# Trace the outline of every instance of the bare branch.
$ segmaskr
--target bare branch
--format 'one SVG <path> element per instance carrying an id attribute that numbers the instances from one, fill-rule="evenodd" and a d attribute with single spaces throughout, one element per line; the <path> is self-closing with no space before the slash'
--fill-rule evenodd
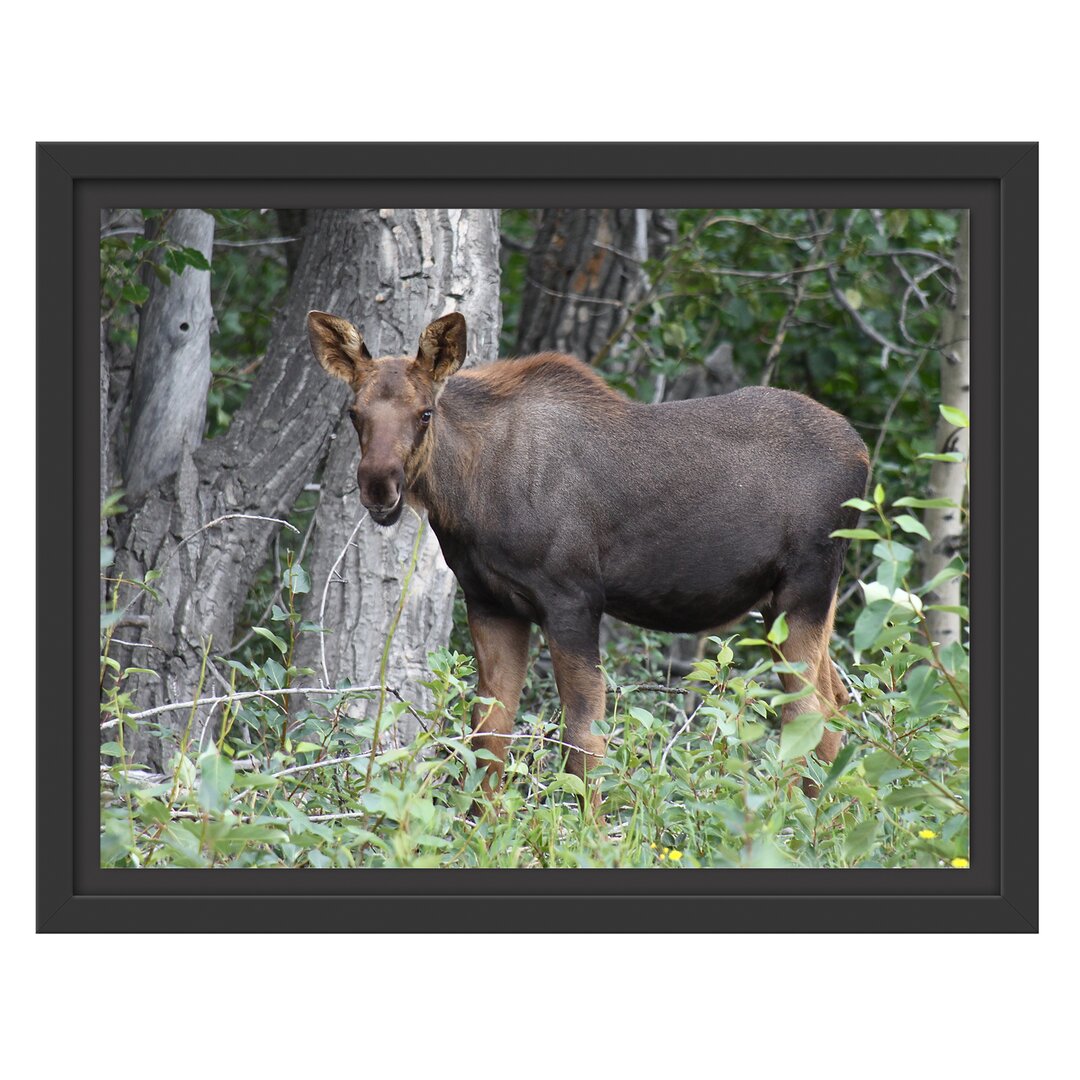
<path id="1" fill-rule="evenodd" d="M 349 695 L 376 692 L 381 688 L 376 685 L 360 687 L 298 687 L 238 692 L 223 696 L 202 698 L 180 702 L 169 703 L 139 712 L 126 714 L 125 719 L 138 720 L 168 712 L 203 706 L 254 698 L 271 698 L 277 695 L 306 694 L 340 694 Z M 117 725 L 119 717 L 100 723 L 102 729 Z"/>

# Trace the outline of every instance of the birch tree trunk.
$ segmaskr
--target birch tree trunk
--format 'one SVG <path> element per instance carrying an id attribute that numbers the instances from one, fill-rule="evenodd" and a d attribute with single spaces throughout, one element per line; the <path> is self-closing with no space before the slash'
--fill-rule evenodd
<path id="1" fill-rule="evenodd" d="M 138 343 L 135 356 L 130 430 L 123 468 L 126 496 L 132 503 L 178 470 L 184 449 L 194 450 L 201 441 L 206 419 L 206 399 L 211 377 L 210 333 L 212 320 L 209 271 L 187 267 L 166 283 L 151 275 L 149 296 L 141 310 Z M 164 226 L 165 236 L 178 246 L 198 249 L 209 262 L 212 256 L 214 218 L 200 209 L 179 209 L 172 212 Z"/>
<path id="2" fill-rule="evenodd" d="M 321 297 L 311 305 L 349 319 L 359 328 L 372 355 L 415 355 L 420 333 L 430 321 L 454 309 L 465 314 L 468 330 L 468 366 L 493 360 L 497 353 L 500 322 L 498 242 L 498 210 L 441 209 L 358 211 L 355 226 L 362 237 L 362 259 L 354 266 L 348 289 Z M 377 684 L 384 645 L 399 600 L 420 522 L 408 511 L 397 525 L 384 530 L 368 519 L 360 503 L 356 479 L 359 454 L 353 427 L 339 408 L 316 515 L 310 571 L 312 586 L 303 616 L 331 633 L 301 637 L 295 662 L 313 669 L 332 686 L 343 677 L 356 684 Z M 426 705 L 430 695 L 421 683 L 428 675 L 427 654 L 448 641 L 456 582 L 442 558 L 436 538 L 425 524 L 415 571 L 388 657 L 387 682 L 407 700 Z M 408 740 L 415 734 L 415 722 L 407 713 L 393 738 Z M 361 716 L 370 703 L 358 702 L 354 711 Z"/>
<path id="3" fill-rule="evenodd" d="M 119 523 L 116 566 L 127 578 L 140 580 L 152 568 L 162 573 L 154 583 L 160 602 L 131 587 L 122 587 L 121 602 L 125 609 L 124 637 L 144 647 L 116 653 L 120 663 L 155 669 L 160 677 L 134 676 L 125 687 L 142 708 L 195 698 L 204 652 L 208 655 L 203 696 L 218 692 L 226 682 L 212 656 L 229 649 L 237 614 L 280 526 L 305 484 L 315 479 L 343 413 L 347 392 L 343 384 L 328 378 L 311 356 L 306 331 L 306 311 L 315 307 L 355 312 L 371 278 L 368 267 L 379 264 L 382 243 L 394 247 L 394 236 L 375 210 L 317 210 L 309 214 L 302 251 L 286 306 L 276 323 L 269 348 L 249 394 L 226 433 L 196 449 L 184 448 L 177 474 L 149 492 L 139 507 Z M 189 719 L 186 712 L 161 713 L 159 733 L 143 728 L 133 746 L 135 759 L 157 767 L 166 763 Z M 192 737 L 197 745 L 208 728 L 211 710 L 199 708 L 192 722 Z M 446 280 L 449 297 L 461 292 L 457 267 Z M 469 268 L 470 249 L 463 240 L 455 251 Z M 415 288 L 419 291 L 426 268 L 417 264 Z"/>
<path id="4" fill-rule="evenodd" d="M 968 415 L 970 371 L 969 344 L 970 305 L 969 296 L 969 211 L 961 210 L 954 259 L 956 267 L 955 294 L 942 319 L 941 402 Z M 931 468 L 930 495 L 934 498 L 947 498 L 961 507 L 965 498 L 969 433 L 967 427 L 957 427 L 942 417 L 938 422 L 935 439 L 937 452 L 959 452 L 965 458 L 962 463 L 935 462 Z M 963 547 L 964 527 L 961 510 L 953 508 L 926 510 L 925 523 L 931 538 L 925 549 L 926 578 L 931 578 L 946 567 Z M 961 620 L 956 613 L 928 610 L 927 619 L 930 635 L 943 646 L 959 640 Z M 961 603 L 961 579 L 957 577 L 939 586 L 927 599 L 934 604 L 956 606 Z"/>

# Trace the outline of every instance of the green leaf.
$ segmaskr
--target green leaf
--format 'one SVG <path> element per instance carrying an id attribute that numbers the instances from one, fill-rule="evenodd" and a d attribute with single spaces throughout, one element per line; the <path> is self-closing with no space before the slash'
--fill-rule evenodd
<path id="1" fill-rule="evenodd" d="M 855 741 L 849 738 L 847 744 L 841 749 L 833 763 L 825 780 L 821 785 L 819 793 L 819 800 L 834 786 L 846 770 L 854 754 L 856 747 Z"/>
<path id="2" fill-rule="evenodd" d="M 646 710 L 636 706 L 632 706 L 627 709 L 628 714 L 632 717 L 647 730 L 654 726 L 656 721 L 652 714 Z"/>
<path id="3" fill-rule="evenodd" d="M 873 497 L 875 505 L 880 506 L 884 504 L 885 498 L 885 491 L 882 484 L 878 483 L 875 487 L 873 494 Z"/>
<path id="4" fill-rule="evenodd" d="M 201 270 L 210 270 L 211 267 L 209 262 L 200 250 L 190 247 L 184 247 L 181 253 L 188 266 Z"/>
<path id="5" fill-rule="evenodd" d="M 767 635 L 767 640 L 775 644 L 780 645 L 786 641 L 789 635 L 789 631 L 786 619 L 786 613 L 781 612 L 777 617 Z"/>
<path id="6" fill-rule="evenodd" d="M 144 303 L 149 296 L 150 291 L 148 287 L 137 283 L 132 283 L 127 285 L 121 290 L 121 298 L 137 305 Z"/>
<path id="7" fill-rule="evenodd" d="M 883 538 L 878 534 L 872 530 L 863 528 L 857 528 L 853 529 L 844 529 L 836 530 L 830 533 L 830 537 L 837 538 L 843 538 L 859 540 L 871 540 L 880 542 Z"/>
<path id="8" fill-rule="evenodd" d="M 927 610 L 940 611 L 957 615 L 965 621 L 970 621 L 969 607 L 962 605 L 927 605 Z"/>
<path id="9" fill-rule="evenodd" d="M 872 647 L 886 623 L 895 613 L 899 614 L 899 609 L 890 599 L 876 601 L 868 605 L 858 616 L 853 631 L 853 640 L 856 649 L 862 652 Z"/>
<path id="10" fill-rule="evenodd" d="M 804 699 L 810 696 L 816 691 L 812 684 L 806 683 L 798 691 L 779 693 L 770 699 L 770 705 L 777 709 L 788 703 Z"/>
<path id="11" fill-rule="evenodd" d="M 824 717 L 815 713 L 806 713 L 797 717 L 782 726 L 779 757 L 781 761 L 788 762 L 804 756 L 816 747 L 820 741 L 825 727 Z"/>
<path id="12" fill-rule="evenodd" d="M 284 688 L 286 672 L 284 668 L 276 661 L 271 657 L 266 660 L 262 666 L 264 672 L 271 682 L 274 687 L 279 689 Z"/>
<path id="13" fill-rule="evenodd" d="M 281 581 L 287 590 L 291 588 L 297 595 L 311 591 L 311 580 L 302 566 L 297 565 L 289 567 L 281 577 Z"/>
<path id="14" fill-rule="evenodd" d="M 963 411 L 949 405 L 941 404 L 939 410 L 943 418 L 949 423 L 958 428 L 969 428 L 969 418 Z"/>
<path id="15" fill-rule="evenodd" d="M 102 744 L 99 748 L 99 753 L 103 755 L 121 757 L 125 752 L 118 742 L 111 741 Z"/>
<path id="16" fill-rule="evenodd" d="M 919 535 L 930 541 L 930 535 L 923 524 L 913 517 L 909 515 L 899 515 L 893 519 L 905 532 Z"/>
<path id="17" fill-rule="evenodd" d="M 844 858 L 849 861 L 854 861 L 867 855 L 875 846 L 880 825 L 877 820 L 872 819 L 860 823 L 847 831 L 844 848 Z"/>
<path id="18" fill-rule="evenodd" d="M 882 800 L 884 805 L 894 809 L 906 809 L 929 803 L 950 806 L 949 800 L 936 789 L 928 784 L 918 784 L 893 790 Z"/>
<path id="19" fill-rule="evenodd" d="M 840 506 L 847 507 L 851 507 L 856 508 L 863 512 L 873 511 L 874 507 L 872 503 L 862 498 L 852 498 L 843 502 Z"/>
<path id="20" fill-rule="evenodd" d="M 199 805 L 204 811 L 217 812 L 224 808 L 235 774 L 235 769 L 232 763 L 213 748 L 200 756 L 199 761 L 200 774 L 198 792 Z"/>
<path id="21" fill-rule="evenodd" d="M 584 782 L 577 775 L 563 772 L 557 774 L 549 786 L 548 790 L 566 790 L 583 800 L 587 794 Z"/>
<path id="22" fill-rule="evenodd" d="M 931 592 L 946 582 L 964 574 L 965 568 L 961 560 L 958 558 L 940 571 L 918 590 L 922 593 Z"/>
<path id="23" fill-rule="evenodd" d="M 272 642 L 279 650 L 284 655 L 288 652 L 288 644 L 271 631 L 263 627 L 253 627 L 253 632 L 258 635 Z"/>
<path id="24" fill-rule="evenodd" d="M 955 452 L 937 453 L 921 453 L 917 456 L 917 460 L 925 460 L 934 462 L 957 463 L 961 463 L 965 461 L 964 454 Z"/>
<path id="25" fill-rule="evenodd" d="M 943 498 L 938 498 L 924 499 L 907 496 L 895 501 L 892 505 L 895 507 L 909 507 L 921 509 L 936 508 L 959 508 L 957 503 L 951 499 Z"/>

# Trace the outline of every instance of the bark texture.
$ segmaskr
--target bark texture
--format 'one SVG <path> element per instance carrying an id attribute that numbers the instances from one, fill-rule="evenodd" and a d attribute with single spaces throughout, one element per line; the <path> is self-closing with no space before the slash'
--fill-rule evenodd
<path id="1" fill-rule="evenodd" d="M 354 264 L 349 290 L 316 299 L 311 305 L 347 318 L 359 328 L 372 355 L 415 355 L 420 332 L 434 319 L 452 310 L 464 313 L 468 329 L 468 366 L 493 360 L 497 354 L 500 319 L 498 246 L 499 230 L 498 210 L 364 210 L 357 226 L 365 235 L 360 261 Z M 332 685 L 343 678 L 359 684 L 377 682 L 386 636 L 399 600 L 420 521 L 408 511 L 397 525 L 384 530 L 367 518 L 360 503 L 356 480 L 359 452 L 353 426 L 339 409 L 317 510 L 310 568 L 311 588 L 304 617 L 332 631 L 326 635 L 305 635 L 298 644 L 297 664 L 313 668 Z M 456 583 L 429 528 L 425 529 L 412 582 L 388 658 L 387 682 L 409 700 L 425 704 L 429 692 L 419 684 L 427 675 L 427 653 L 448 641 Z M 415 721 L 407 713 L 397 730 L 387 737 L 408 740 L 415 732 Z M 354 710 L 359 714 L 371 704 L 359 702 Z"/>
<path id="2" fill-rule="evenodd" d="M 623 322 L 628 308 L 642 296 L 647 282 L 640 263 L 659 254 L 669 241 L 673 228 L 660 211 L 641 209 L 550 209 L 543 212 L 526 269 L 526 289 L 522 301 L 516 349 L 522 355 L 550 350 L 571 354 L 588 363 L 604 349 Z M 615 342 L 610 351 L 617 354 L 627 343 Z"/>
<path id="3" fill-rule="evenodd" d="M 969 415 L 970 362 L 969 235 L 969 211 L 961 210 L 954 259 L 956 267 L 955 292 L 942 320 L 941 385 L 941 402 Z M 936 449 L 940 452 L 959 452 L 965 457 L 962 463 L 935 462 L 931 468 L 930 495 L 934 498 L 948 498 L 959 506 L 963 504 L 966 488 L 969 430 L 958 428 L 941 417 L 936 430 Z M 926 546 L 925 564 L 927 577 L 931 578 L 947 566 L 964 547 L 964 522 L 959 509 L 943 508 L 926 510 L 925 525 L 932 538 Z M 928 610 L 927 621 L 931 637 L 944 646 L 960 639 L 961 619 L 956 613 Z M 956 606 L 961 603 L 961 578 L 957 577 L 939 587 L 926 598 L 933 604 Z"/>
<path id="4" fill-rule="evenodd" d="M 180 275 L 174 273 L 167 284 L 151 276 L 150 294 L 141 311 L 138 344 L 136 351 L 129 438 L 124 459 L 125 488 L 129 500 L 136 500 L 177 471 L 185 447 L 192 450 L 200 444 L 205 424 L 207 392 L 211 376 L 210 334 L 212 319 L 210 272 L 187 266 Z M 214 218 L 200 209 L 180 209 L 173 211 L 165 226 L 166 237 L 178 246 L 198 249 L 209 262 L 212 255 Z"/>
<path id="5" fill-rule="evenodd" d="M 121 524 L 116 567 L 129 578 L 141 579 L 153 567 L 163 574 L 154 584 L 162 599 L 157 603 L 131 587 L 122 588 L 121 600 L 128 603 L 124 636 L 151 646 L 117 656 L 121 663 L 154 668 L 160 678 L 138 677 L 128 686 L 142 708 L 195 697 L 203 651 L 212 637 L 204 694 L 218 693 L 223 681 L 211 658 L 232 644 L 236 615 L 280 525 L 262 518 L 284 518 L 305 484 L 315 478 L 343 414 L 348 392 L 342 383 L 327 377 L 312 357 L 306 334 L 306 312 L 315 306 L 357 315 L 365 303 L 384 303 L 402 291 L 423 293 L 425 275 L 441 274 L 449 304 L 464 296 L 471 281 L 473 250 L 468 231 L 475 226 L 478 238 L 485 220 L 454 211 L 420 216 L 415 227 L 427 237 L 409 262 L 403 253 L 413 243 L 375 210 L 318 210 L 310 213 L 301 256 L 285 308 L 275 326 L 271 344 L 247 399 L 225 434 L 193 451 L 185 447 L 177 474 L 152 491 Z M 160 734 L 144 729 L 135 744 L 136 759 L 161 767 L 167 760 L 188 720 L 186 712 L 162 713 Z M 372 272 L 387 259 L 402 269 L 378 301 Z M 193 737 L 198 743 L 210 720 L 209 709 L 199 709 L 193 721 Z M 494 332 L 485 340 L 482 321 L 473 347 L 479 353 L 494 346 Z M 374 323 L 366 328 L 374 345 L 382 343 Z"/>

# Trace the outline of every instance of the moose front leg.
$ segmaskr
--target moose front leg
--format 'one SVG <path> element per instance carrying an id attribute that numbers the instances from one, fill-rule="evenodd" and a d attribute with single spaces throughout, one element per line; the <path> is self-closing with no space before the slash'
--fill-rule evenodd
<path id="1" fill-rule="evenodd" d="M 570 746 L 567 755 L 567 771 L 582 778 L 586 783 L 589 772 L 603 761 L 606 739 L 592 731 L 592 724 L 606 716 L 605 682 L 599 668 L 600 659 L 597 644 L 598 626 L 591 635 L 560 632 L 547 627 L 547 635 L 556 681 L 565 718 L 565 740 Z M 594 791 L 592 800 L 595 808 L 599 801 L 598 791 Z"/>
<path id="2" fill-rule="evenodd" d="M 497 703 L 491 706 L 478 701 L 473 709 L 474 748 L 489 750 L 498 760 L 489 762 L 484 787 L 489 793 L 497 787 L 501 779 L 507 755 L 510 735 L 526 676 L 531 629 L 531 623 L 514 617 L 488 612 L 475 605 L 468 605 L 468 620 L 476 654 L 478 677 L 477 695 L 481 697 L 496 699 Z"/>

